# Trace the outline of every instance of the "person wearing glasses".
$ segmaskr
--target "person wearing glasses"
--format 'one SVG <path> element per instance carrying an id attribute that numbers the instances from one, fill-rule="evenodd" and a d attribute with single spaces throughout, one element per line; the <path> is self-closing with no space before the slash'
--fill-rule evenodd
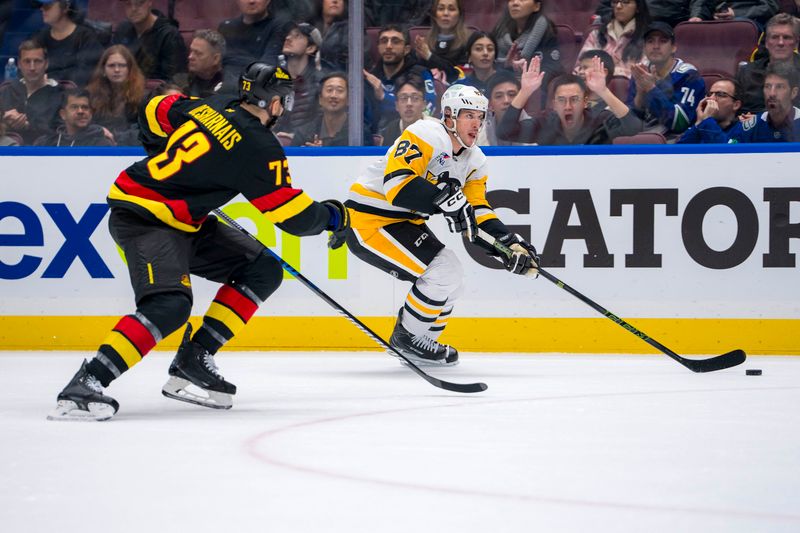
<path id="1" fill-rule="evenodd" d="M 800 73 L 791 65 L 784 62 L 770 64 L 765 74 L 765 82 L 762 90 L 766 104 L 766 111 L 757 115 L 749 117 L 742 121 L 735 121 L 733 125 L 727 132 L 712 118 L 707 119 L 700 130 L 700 143 L 762 143 L 785 142 L 800 142 L 800 108 L 792 104 L 800 91 Z"/>
<path id="2" fill-rule="evenodd" d="M 436 106 L 436 95 L 434 89 L 432 72 L 417 61 L 412 54 L 412 47 L 408 30 L 397 24 L 389 24 L 379 29 L 377 47 L 380 58 L 373 69 L 369 71 L 365 70 L 364 75 L 367 82 L 372 89 L 379 108 L 382 119 L 386 119 L 390 116 L 396 116 L 395 107 L 395 98 L 398 80 L 409 75 L 414 75 L 423 79 L 425 85 L 426 111 L 429 115 L 433 113 Z"/>
<path id="3" fill-rule="evenodd" d="M 497 137 L 507 141 L 548 145 L 608 144 L 614 137 L 633 135 L 642 131 L 642 123 L 628 107 L 607 88 L 605 71 L 600 58 L 594 56 L 592 67 L 585 72 L 585 80 L 573 74 L 560 75 L 552 83 L 552 109 L 547 109 L 528 119 L 519 120 L 527 100 L 541 87 L 544 75 L 540 70 L 539 58 L 534 57 L 528 66 L 523 65 L 520 89 L 503 116 L 497 127 Z M 589 91 L 596 93 L 609 108 L 598 113 L 592 113 L 588 108 Z"/>
<path id="4" fill-rule="evenodd" d="M 738 114 L 742 106 L 740 95 L 740 90 L 736 81 L 730 78 L 723 78 L 713 83 L 705 98 L 700 101 L 697 110 L 697 117 L 694 125 L 685 132 L 677 142 L 686 144 L 701 143 L 704 136 L 704 130 L 708 128 L 715 130 L 720 129 L 727 135 L 739 123 Z"/>
<path id="5" fill-rule="evenodd" d="M 662 133 L 670 140 L 674 140 L 694 123 L 696 116 L 696 108 L 706 92 L 705 82 L 696 68 L 674 56 L 677 50 L 674 31 L 669 25 L 663 22 L 654 22 L 649 25 L 644 37 L 645 41 L 645 54 L 650 64 L 639 63 L 633 66 L 631 83 L 626 102 L 645 123 L 650 130 Z"/>
<path id="6" fill-rule="evenodd" d="M 424 85 L 421 78 L 413 76 L 399 79 L 397 83 L 396 108 L 399 118 L 393 117 L 385 122 L 379 133 L 382 139 L 382 146 L 391 146 L 394 142 L 406 128 L 418 120 L 423 119 L 425 106 Z"/>
<path id="7" fill-rule="evenodd" d="M 766 57 L 756 58 L 750 62 L 741 64 L 737 73 L 737 81 L 740 85 L 742 90 L 742 113 L 759 113 L 766 109 L 763 91 L 766 69 L 770 64 L 783 62 L 794 66 L 794 68 L 800 70 L 800 56 L 795 51 L 800 41 L 800 24 L 796 18 L 786 13 L 781 13 L 774 16 L 767 22 L 764 43 L 767 53 Z M 794 105 L 800 105 L 800 99 L 796 99 Z"/>

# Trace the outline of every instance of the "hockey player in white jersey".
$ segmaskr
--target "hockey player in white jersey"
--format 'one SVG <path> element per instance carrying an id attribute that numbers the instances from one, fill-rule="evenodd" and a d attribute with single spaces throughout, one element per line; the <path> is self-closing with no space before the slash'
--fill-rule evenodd
<path id="1" fill-rule="evenodd" d="M 454 365 L 458 360 L 458 352 L 454 347 L 438 342 L 458 298 L 463 292 L 463 268 L 454 252 L 445 248 L 426 224 L 427 217 L 440 213 L 446 217 L 450 231 L 462 234 L 474 242 L 477 226 L 515 250 L 512 258 L 500 258 L 507 270 L 520 275 L 538 267 L 538 257 L 534 247 L 512 232 L 500 221 L 486 199 L 487 158 L 475 142 L 486 118 L 488 100 L 474 87 L 453 84 L 442 96 L 442 120 L 419 120 L 408 127 L 397 139 L 384 156 L 370 167 L 352 186 L 346 203 L 351 215 L 351 227 L 346 233 L 347 246 L 360 259 L 396 277 L 413 283 L 399 315 L 389 344 L 417 364 Z M 342 239 L 346 236 L 338 233 L 332 239 Z"/>

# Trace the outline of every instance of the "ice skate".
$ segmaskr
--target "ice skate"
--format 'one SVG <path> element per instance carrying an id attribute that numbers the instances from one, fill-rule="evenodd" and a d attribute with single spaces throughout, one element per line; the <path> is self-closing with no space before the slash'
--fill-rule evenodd
<path id="1" fill-rule="evenodd" d="M 402 308 L 390 340 L 391 346 L 415 364 L 431 366 L 452 366 L 458 364 L 458 353 L 456 349 L 448 345 L 440 343 L 425 335 L 415 335 L 406 330 L 402 324 Z"/>
<path id="2" fill-rule="evenodd" d="M 97 378 L 88 371 L 87 367 L 88 363 L 85 359 L 79 370 L 57 397 L 57 407 L 47 416 L 47 420 L 58 421 L 103 421 L 112 418 L 119 408 L 118 402 L 112 398 L 103 394 L 103 387 Z"/>
<path id="3" fill-rule="evenodd" d="M 197 343 L 190 341 L 192 329 L 188 323 L 182 342 L 176 355 L 169 368 L 169 378 L 167 382 L 162 388 L 162 394 L 167 397 L 215 409 L 230 409 L 232 405 L 232 397 L 236 392 L 236 386 L 226 381 L 220 373 L 214 360 L 214 356 Z"/>

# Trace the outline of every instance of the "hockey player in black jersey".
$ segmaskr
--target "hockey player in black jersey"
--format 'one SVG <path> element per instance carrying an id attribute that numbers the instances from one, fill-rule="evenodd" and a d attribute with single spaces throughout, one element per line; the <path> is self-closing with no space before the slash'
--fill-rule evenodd
<path id="1" fill-rule="evenodd" d="M 240 193 L 282 230 L 300 236 L 345 230 L 350 225 L 346 208 L 336 200 L 316 202 L 300 189 L 293 187 L 287 160 L 280 144 L 269 128 L 291 105 L 292 79 L 284 69 L 254 62 L 240 77 L 238 99 L 218 95 L 198 100 L 179 95 L 157 96 L 145 104 L 140 114 L 141 138 L 149 157 L 130 166 L 118 176 L 109 193 L 111 235 L 125 254 L 136 301 L 136 312 L 121 318 L 90 361 L 86 361 L 59 395 L 56 409 L 47 417 L 52 420 L 107 420 L 118 411 L 118 402 L 104 394 L 104 388 L 141 360 L 160 340 L 187 323 L 192 306 L 191 274 L 222 284 L 203 319 L 203 324 L 192 337 L 189 325 L 177 354 L 169 369 L 169 378 L 162 391 L 165 396 L 213 408 L 230 408 L 237 388 L 221 376 L 213 355 L 245 325 L 261 303 L 277 289 L 283 279 L 280 263 L 263 252 L 259 244 L 208 215 Z"/>

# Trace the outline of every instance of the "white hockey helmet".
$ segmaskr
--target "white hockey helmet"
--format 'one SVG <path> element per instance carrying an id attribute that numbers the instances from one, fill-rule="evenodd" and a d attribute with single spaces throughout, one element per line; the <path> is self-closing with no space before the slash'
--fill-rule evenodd
<path id="1" fill-rule="evenodd" d="M 442 120 L 448 130 L 455 136 L 458 141 L 464 148 L 468 148 L 461 139 L 456 130 L 455 121 L 461 110 L 466 109 L 475 110 L 484 113 L 484 119 L 488 108 L 488 100 L 476 87 L 458 84 L 454 84 L 447 89 L 441 97 Z M 453 121 L 453 127 L 448 127 L 444 120 L 449 116 Z"/>

